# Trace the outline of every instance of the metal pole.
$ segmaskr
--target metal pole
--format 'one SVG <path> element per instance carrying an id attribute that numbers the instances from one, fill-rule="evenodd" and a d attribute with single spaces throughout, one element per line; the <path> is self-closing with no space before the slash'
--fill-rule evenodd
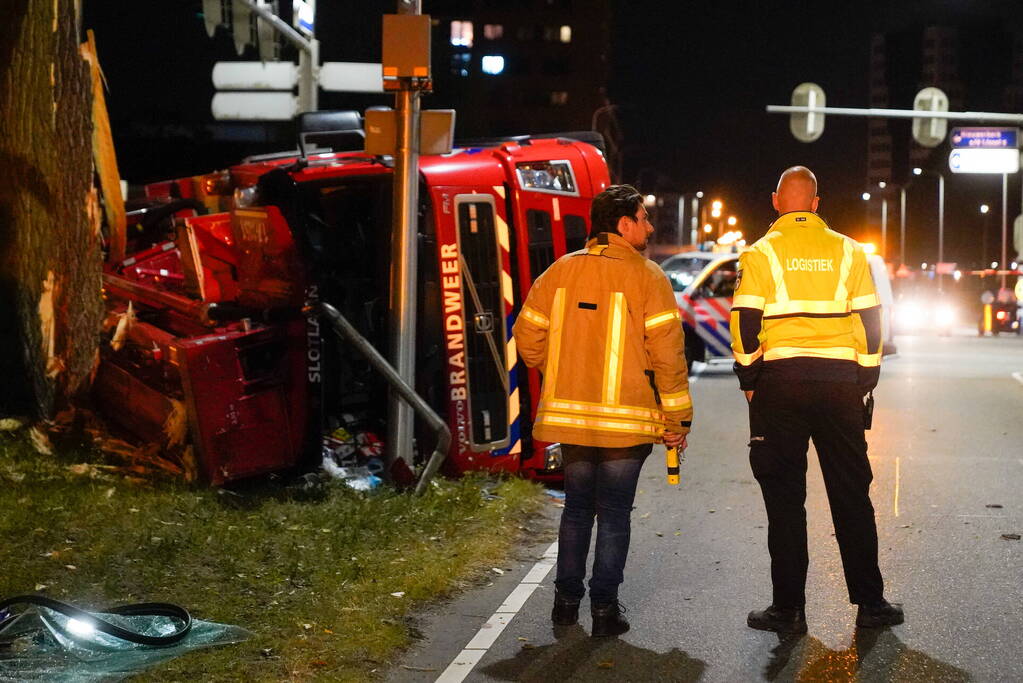
<path id="1" fill-rule="evenodd" d="M 939 184 L 939 228 L 938 265 L 936 270 L 941 268 L 941 265 L 944 261 L 943 240 L 944 242 L 944 208 L 945 204 L 944 199 L 944 176 L 938 172 Z M 939 294 L 942 290 L 943 282 L 943 274 L 938 272 L 938 284 Z"/>
<path id="2" fill-rule="evenodd" d="M 685 238 L 684 232 L 685 214 L 685 195 L 681 194 L 677 201 L 677 217 L 675 246 L 680 246 L 684 244 Z"/>
<path id="3" fill-rule="evenodd" d="M 700 227 L 699 222 L 699 197 L 694 196 L 691 202 L 691 243 L 693 246 L 697 246 L 699 242 L 699 231 Z"/>
<path id="4" fill-rule="evenodd" d="M 881 256 L 883 260 L 887 261 L 886 241 L 887 239 L 887 198 L 882 196 L 881 219 Z"/>
<path id="5" fill-rule="evenodd" d="M 298 98 L 299 112 L 317 111 L 318 103 L 319 41 L 310 38 L 308 51 L 301 50 L 299 54 L 298 87 Z"/>
<path id="6" fill-rule="evenodd" d="M 988 112 L 948 112 L 917 110 L 904 110 L 877 108 L 807 107 L 809 106 L 767 105 L 766 109 L 767 113 L 795 113 L 835 115 L 886 118 L 914 118 L 929 119 L 962 120 L 982 122 L 1003 122 L 1019 124 L 1023 123 L 1023 114 Z"/>
<path id="7" fill-rule="evenodd" d="M 1007 214 L 1008 206 L 1007 202 L 1008 180 L 1008 174 L 1003 174 L 1002 193 L 1002 238 L 1001 259 L 999 265 L 999 271 L 1001 271 L 1000 282 L 1000 288 L 1004 289 L 1006 285 L 1007 255 Z"/>
<path id="8" fill-rule="evenodd" d="M 396 94 L 397 134 L 397 153 L 395 157 L 393 174 L 391 303 L 390 312 L 391 334 L 391 359 L 401 379 L 410 386 L 415 386 L 415 375 L 417 270 L 418 159 L 420 106 L 419 93 L 411 79 L 402 79 L 402 89 Z M 397 392 L 391 391 L 389 398 L 389 412 L 387 450 L 389 464 L 399 457 L 412 466 L 413 411 Z M 402 14 L 420 14 L 421 5 L 418 0 L 409 1 L 399 0 L 398 12 Z"/>
<path id="9" fill-rule="evenodd" d="M 905 264 L 905 244 L 906 222 L 906 188 L 903 186 L 900 190 L 900 266 Z"/>

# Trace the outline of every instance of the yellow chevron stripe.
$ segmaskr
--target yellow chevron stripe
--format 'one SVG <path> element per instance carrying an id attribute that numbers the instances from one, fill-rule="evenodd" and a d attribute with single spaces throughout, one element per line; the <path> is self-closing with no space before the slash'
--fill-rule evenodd
<path id="1" fill-rule="evenodd" d="M 514 336 L 510 336 L 506 343 L 506 361 L 507 369 L 510 373 L 516 364 L 518 359 L 517 354 L 517 345 Z"/>
<path id="2" fill-rule="evenodd" d="M 512 279 L 509 273 L 502 271 L 501 276 L 502 293 L 505 301 L 509 306 L 512 306 L 514 302 L 513 297 L 513 286 Z"/>
<path id="3" fill-rule="evenodd" d="M 496 225 L 498 240 L 501 247 L 506 252 L 510 250 L 509 233 L 507 223 L 495 210 L 494 214 Z"/>
<path id="4" fill-rule="evenodd" d="M 495 193 L 503 199 L 505 198 L 505 189 L 503 185 L 496 185 L 492 186 Z"/>
<path id="5" fill-rule="evenodd" d="M 509 397 L 509 415 L 508 422 L 510 426 L 519 417 L 520 411 L 520 405 L 519 390 L 517 387 Z"/>

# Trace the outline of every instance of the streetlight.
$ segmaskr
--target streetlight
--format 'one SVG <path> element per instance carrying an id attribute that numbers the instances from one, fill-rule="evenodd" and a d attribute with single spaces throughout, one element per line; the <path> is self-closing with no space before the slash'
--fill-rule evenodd
<path id="1" fill-rule="evenodd" d="M 729 216 L 727 220 L 728 225 L 730 226 L 734 226 L 737 224 L 737 220 L 736 216 Z"/>
<path id="2" fill-rule="evenodd" d="M 944 177 L 940 172 L 926 171 L 918 166 L 913 169 L 913 175 L 920 176 L 925 174 L 937 176 L 938 180 L 939 218 L 939 234 L 938 257 L 938 264 L 936 267 L 938 278 L 938 284 L 939 294 L 942 290 L 942 275 L 940 271 L 940 264 L 944 262 L 943 253 L 944 225 Z"/>
<path id="3" fill-rule="evenodd" d="M 989 228 L 989 221 L 988 217 L 990 210 L 989 204 L 981 204 L 979 208 L 980 213 L 984 216 L 982 232 L 982 251 L 981 264 L 987 261 L 987 244 Z"/>

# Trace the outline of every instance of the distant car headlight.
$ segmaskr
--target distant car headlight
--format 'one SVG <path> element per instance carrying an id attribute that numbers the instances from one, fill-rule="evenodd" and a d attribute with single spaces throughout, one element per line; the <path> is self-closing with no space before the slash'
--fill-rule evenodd
<path id="1" fill-rule="evenodd" d="M 956 310 L 950 306 L 945 305 L 939 306 L 935 312 L 935 321 L 939 327 L 949 327 L 955 324 L 956 320 Z"/>
<path id="2" fill-rule="evenodd" d="M 924 318 L 924 312 L 922 308 L 914 302 L 907 302 L 897 305 L 895 312 L 895 320 L 896 324 L 905 329 L 912 329 L 920 327 Z"/>

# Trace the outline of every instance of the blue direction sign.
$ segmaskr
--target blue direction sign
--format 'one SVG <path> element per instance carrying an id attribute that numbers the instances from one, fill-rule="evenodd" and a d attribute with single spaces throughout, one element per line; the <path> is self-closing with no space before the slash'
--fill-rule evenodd
<path id="1" fill-rule="evenodd" d="M 998 127 L 994 128 L 986 127 L 953 128 L 950 140 L 952 148 L 1003 149 L 1017 149 L 1019 140 L 1019 128 Z"/>

